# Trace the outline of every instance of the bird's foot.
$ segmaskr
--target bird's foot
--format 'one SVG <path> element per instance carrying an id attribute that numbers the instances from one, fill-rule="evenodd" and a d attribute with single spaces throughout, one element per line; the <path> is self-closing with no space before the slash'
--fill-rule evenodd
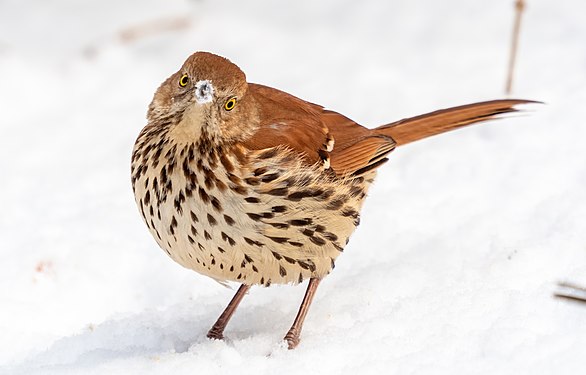
<path id="1" fill-rule="evenodd" d="M 224 338 L 223 333 L 223 329 L 219 329 L 218 327 L 214 326 L 209 330 L 207 334 L 207 338 L 217 340 L 223 340 Z"/>
<path id="2" fill-rule="evenodd" d="M 300 342 L 300 335 L 298 331 L 293 329 L 292 329 L 285 335 L 284 340 L 287 342 L 289 351 L 290 350 L 296 348 Z"/>

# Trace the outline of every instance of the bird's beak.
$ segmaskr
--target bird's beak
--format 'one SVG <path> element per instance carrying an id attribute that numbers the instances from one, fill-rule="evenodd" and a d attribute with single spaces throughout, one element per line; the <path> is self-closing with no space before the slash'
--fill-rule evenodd
<path id="1" fill-rule="evenodd" d="M 195 99 L 198 104 L 203 104 L 212 102 L 214 93 L 214 88 L 210 80 L 200 80 L 195 84 L 194 93 Z"/>

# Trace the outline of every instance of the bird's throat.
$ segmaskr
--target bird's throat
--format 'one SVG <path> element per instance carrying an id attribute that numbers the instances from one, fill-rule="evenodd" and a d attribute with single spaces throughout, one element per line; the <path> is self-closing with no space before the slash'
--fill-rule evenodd
<path id="1" fill-rule="evenodd" d="M 195 104 L 188 107 L 184 112 L 181 120 L 172 127 L 169 132 L 169 136 L 179 144 L 196 142 L 204 137 L 209 141 L 215 139 L 219 136 L 217 127 L 213 125 L 203 105 Z"/>

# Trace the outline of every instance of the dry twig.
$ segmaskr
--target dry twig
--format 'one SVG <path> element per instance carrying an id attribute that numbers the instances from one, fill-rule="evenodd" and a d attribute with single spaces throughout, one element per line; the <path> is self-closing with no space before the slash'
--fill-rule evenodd
<path id="1" fill-rule="evenodd" d="M 560 298 L 578 302 L 586 303 L 586 288 L 577 285 L 572 283 L 566 282 L 559 282 L 558 285 L 561 289 L 553 293 L 556 298 Z"/>
<path id="2" fill-rule="evenodd" d="M 525 0 L 516 0 L 515 5 L 516 12 L 515 17 L 512 36 L 510 55 L 509 59 L 508 74 L 506 84 L 506 95 L 510 95 L 512 90 L 513 78 L 517 52 L 521 21 L 522 14 L 525 7 Z"/>

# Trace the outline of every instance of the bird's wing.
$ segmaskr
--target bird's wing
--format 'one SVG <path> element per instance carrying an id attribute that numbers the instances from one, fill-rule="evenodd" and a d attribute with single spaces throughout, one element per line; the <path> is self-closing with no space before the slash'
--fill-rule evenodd
<path id="1" fill-rule="evenodd" d="M 394 148 L 394 141 L 389 137 L 375 133 L 338 113 L 327 110 L 318 105 L 310 103 L 279 90 L 256 84 L 249 84 L 249 94 L 253 96 L 257 105 L 260 127 L 254 136 L 244 142 L 244 146 L 253 150 L 257 150 L 280 146 L 286 146 L 298 152 L 311 165 L 320 162 L 326 162 L 339 177 L 354 174 L 358 174 L 382 164 L 386 160 L 385 156 Z"/>

